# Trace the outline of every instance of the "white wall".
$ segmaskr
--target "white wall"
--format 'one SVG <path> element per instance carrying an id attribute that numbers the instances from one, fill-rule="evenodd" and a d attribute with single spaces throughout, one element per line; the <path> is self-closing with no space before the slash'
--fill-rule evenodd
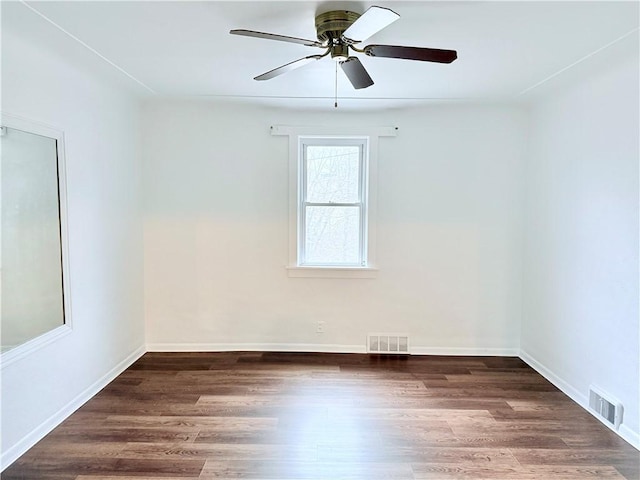
<path id="1" fill-rule="evenodd" d="M 635 58 L 620 61 L 578 83 L 553 94 L 534 106 L 531 117 L 530 155 L 526 172 L 527 184 L 522 341 L 523 357 L 581 404 L 587 403 L 589 384 L 595 385 L 621 400 L 625 409 L 621 434 L 636 445 L 640 446 L 640 371 L 638 289 L 639 173 L 638 64 L 637 45 Z"/>
<path id="2" fill-rule="evenodd" d="M 85 71 L 77 69 L 42 44 L 31 44 L 6 29 L 2 32 L 2 108 L 5 112 L 57 127 L 65 132 L 68 197 L 72 333 L 17 361 L 2 365 L 2 464 L 7 465 L 88 397 L 141 353 L 144 343 L 142 272 L 142 230 L 140 192 L 140 167 L 137 157 L 138 105 L 130 95 L 103 84 Z"/>
<path id="3" fill-rule="evenodd" d="M 277 348 L 340 351 L 363 351 L 368 332 L 398 332 L 410 334 L 414 353 L 518 353 L 520 332 L 522 172 L 525 128 L 525 113 L 515 108 L 436 106 L 407 111 L 358 114 L 345 112 L 305 113 L 216 102 L 150 101 L 142 112 L 145 218 L 145 305 L 148 348 L 155 349 Z M 285 268 L 288 257 L 288 138 L 270 136 L 269 126 L 276 125 L 340 125 L 399 126 L 397 138 L 380 138 L 377 263 L 380 269 L 378 279 L 328 279 L 288 278 Z M 326 321 L 326 333 L 316 334 L 315 321 Z"/>

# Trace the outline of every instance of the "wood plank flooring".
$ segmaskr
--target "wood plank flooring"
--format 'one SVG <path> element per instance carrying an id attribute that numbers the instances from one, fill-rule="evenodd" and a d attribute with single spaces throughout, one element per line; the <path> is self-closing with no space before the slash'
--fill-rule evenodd
<path id="1" fill-rule="evenodd" d="M 640 454 L 517 358 L 475 357 L 390 357 L 349 354 L 235 353 L 149 353 L 144 356 L 0 475 L 3 480 L 31 479 L 54 480 L 143 480 L 266 479 L 288 480 L 465 479 L 480 480 L 619 479 L 636 480 L 640 478 Z"/>

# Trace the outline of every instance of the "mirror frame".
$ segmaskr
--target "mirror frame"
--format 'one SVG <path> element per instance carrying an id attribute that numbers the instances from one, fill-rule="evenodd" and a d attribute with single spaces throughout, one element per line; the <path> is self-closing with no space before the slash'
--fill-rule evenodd
<path id="1" fill-rule="evenodd" d="M 57 160 L 57 174 L 59 206 L 62 280 L 63 307 L 64 311 L 63 324 L 48 331 L 0 354 L 0 370 L 5 367 L 27 356 L 49 344 L 71 333 L 72 327 L 68 233 L 67 183 L 66 178 L 66 161 L 64 135 L 64 131 L 55 127 L 0 111 L 0 126 L 7 127 L 54 139 L 56 140 Z"/>

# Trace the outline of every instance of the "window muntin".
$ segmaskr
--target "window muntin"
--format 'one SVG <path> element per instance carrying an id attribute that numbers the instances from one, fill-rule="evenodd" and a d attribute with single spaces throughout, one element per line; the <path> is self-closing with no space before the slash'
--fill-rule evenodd
<path id="1" fill-rule="evenodd" d="M 367 144 L 367 138 L 300 138 L 300 174 L 298 217 L 298 266 L 308 266 L 367 267 L 367 261 Z"/>

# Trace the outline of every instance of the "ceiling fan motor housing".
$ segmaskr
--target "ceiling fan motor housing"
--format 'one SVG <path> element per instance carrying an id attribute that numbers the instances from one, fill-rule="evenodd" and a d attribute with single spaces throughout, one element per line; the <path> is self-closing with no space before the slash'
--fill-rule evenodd
<path id="1" fill-rule="evenodd" d="M 315 22 L 318 40 L 326 44 L 330 49 L 331 57 L 337 61 L 345 61 L 349 56 L 349 46 L 342 38 L 344 31 L 358 19 L 361 15 L 354 12 L 343 10 L 325 12 L 315 17 Z"/>
<path id="2" fill-rule="evenodd" d="M 315 18 L 315 23 L 318 41 L 326 42 L 330 45 L 335 43 L 340 40 L 345 30 L 355 22 L 360 16 L 360 14 L 354 12 L 343 10 L 339 10 L 335 11 L 331 11 L 320 14 Z"/>

